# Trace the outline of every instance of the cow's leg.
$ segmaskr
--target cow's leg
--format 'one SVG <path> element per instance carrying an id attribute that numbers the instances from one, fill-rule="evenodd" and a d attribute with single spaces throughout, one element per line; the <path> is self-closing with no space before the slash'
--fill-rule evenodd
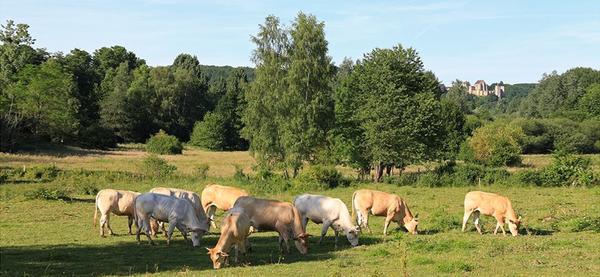
<path id="1" fill-rule="evenodd" d="M 159 226 L 160 226 L 163 233 L 165 237 L 168 237 L 167 232 L 165 225 L 165 222 L 159 222 Z"/>
<path id="2" fill-rule="evenodd" d="M 307 217 L 303 217 L 301 222 L 302 226 L 302 229 L 305 230 L 306 230 L 306 227 L 309 220 Z"/>
<path id="3" fill-rule="evenodd" d="M 321 232 L 321 236 L 318 242 L 318 244 L 322 244 L 321 243 L 327 232 L 332 223 L 331 221 L 327 220 L 325 220 L 324 222 L 323 220 L 323 224 Z"/>
<path id="4" fill-rule="evenodd" d="M 500 224 L 501 223 L 497 222 L 496 227 L 494 231 L 494 235 L 496 235 L 499 228 L 500 228 Z"/>
<path id="5" fill-rule="evenodd" d="M 134 220 L 132 216 L 128 216 L 128 227 L 129 231 L 128 234 L 131 235 L 132 235 L 132 228 L 133 222 Z"/>
<path id="6" fill-rule="evenodd" d="M 335 238 L 334 242 L 334 246 L 337 247 L 338 241 L 338 237 L 339 233 L 338 231 L 334 229 Z"/>
<path id="7" fill-rule="evenodd" d="M 384 235 L 387 235 L 387 230 L 389 226 L 389 225 L 393 219 L 394 215 L 394 212 L 392 211 L 388 211 L 384 224 L 384 232 L 383 230 Z"/>
<path id="8" fill-rule="evenodd" d="M 106 216 L 106 225 L 109 232 L 109 235 L 114 235 L 114 233 L 110 225 L 110 213 L 107 213 Z"/>
<path id="9" fill-rule="evenodd" d="M 179 224 L 176 227 L 182 234 L 184 238 L 185 241 L 188 241 L 187 234 L 187 228 L 186 228 L 183 226 Z"/>
<path id="10" fill-rule="evenodd" d="M 211 205 L 206 208 L 207 217 L 209 218 L 211 226 L 214 228 L 217 228 L 217 226 L 214 219 L 214 216 L 216 212 L 217 207 L 215 205 Z"/>
<path id="11" fill-rule="evenodd" d="M 359 212 L 359 215 L 363 218 L 361 219 L 366 230 L 371 234 L 372 234 L 372 232 L 368 224 L 369 213 L 368 210 L 363 210 Z"/>
<path id="12" fill-rule="evenodd" d="M 104 227 L 106 223 L 107 219 L 107 215 L 103 213 L 102 212 L 100 219 L 99 226 L 100 224 L 100 235 L 101 237 L 105 237 L 104 231 Z"/>
<path id="13" fill-rule="evenodd" d="M 470 218 L 472 211 L 466 210 L 465 210 L 463 218 L 462 231 L 463 232 L 465 232 L 467 223 L 469 218 Z"/>
<path id="14" fill-rule="evenodd" d="M 506 233 L 504 227 L 504 223 L 505 221 L 503 217 L 499 216 L 500 217 L 496 217 L 497 221 L 497 224 L 500 228 L 504 236 L 506 236 Z"/>
<path id="15" fill-rule="evenodd" d="M 154 245 L 154 243 L 151 237 L 150 232 L 150 219 L 149 217 L 145 219 L 144 218 L 144 222 L 145 234 L 148 240 L 150 245 Z"/>
<path id="16" fill-rule="evenodd" d="M 482 232 L 479 220 L 480 220 L 480 213 L 479 211 L 475 211 L 474 216 L 474 224 L 476 228 L 480 235 Z"/>
<path id="17" fill-rule="evenodd" d="M 169 228 L 167 232 L 167 245 L 170 245 L 170 240 L 171 242 L 173 232 L 177 225 L 178 224 L 174 221 L 170 220 L 169 223 Z"/>

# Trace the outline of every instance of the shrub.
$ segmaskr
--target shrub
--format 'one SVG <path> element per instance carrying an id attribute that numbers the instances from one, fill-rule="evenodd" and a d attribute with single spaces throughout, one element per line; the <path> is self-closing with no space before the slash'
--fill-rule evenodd
<path id="1" fill-rule="evenodd" d="M 196 176 L 202 179 L 206 179 L 208 175 L 208 172 L 210 168 L 211 167 L 207 164 L 202 163 L 195 167 L 195 176 Z"/>
<path id="2" fill-rule="evenodd" d="M 482 182 L 486 184 L 497 184 L 504 183 L 509 179 L 510 175 L 505 169 L 501 168 L 487 168 L 484 175 L 482 179 Z"/>
<path id="3" fill-rule="evenodd" d="M 152 154 L 144 158 L 142 166 L 142 171 L 145 175 L 155 177 L 163 177 L 171 175 L 177 170 L 176 166 L 168 164 L 165 160 L 156 155 Z"/>
<path id="4" fill-rule="evenodd" d="M 461 144 L 457 158 L 465 162 L 474 162 L 475 160 L 475 156 L 473 148 L 471 147 L 469 143 L 469 139 L 467 139 Z"/>
<path id="5" fill-rule="evenodd" d="M 237 164 L 235 164 L 234 167 L 235 168 L 234 179 L 240 181 L 247 180 L 248 178 L 244 172 L 243 171 L 244 168 L 241 166 Z"/>
<path id="6" fill-rule="evenodd" d="M 193 131 L 190 138 L 190 144 L 201 147 L 211 150 L 224 150 L 226 143 L 226 136 L 225 121 L 224 117 L 217 113 L 208 112 L 204 117 L 203 121 L 197 121 L 194 125 Z"/>
<path id="7" fill-rule="evenodd" d="M 183 147 L 181 143 L 175 136 L 169 135 L 162 130 L 161 130 L 156 134 L 149 138 L 146 144 L 146 151 L 150 153 L 161 154 L 182 154 Z"/>
<path id="8" fill-rule="evenodd" d="M 345 186 L 349 185 L 349 182 L 343 178 L 342 174 L 333 166 L 325 165 L 313 165 L 301 176 L 305 179 L 312 180 L 325 185 L 330 188 L 334 188 L 340 186 Z"/>
<path id="9" fill-rule="evenodd" d="M 471 185 L 478 182 L 480 178 L 482 178 L 485 174 L 485 167 L 481 165 L 467 163 L 463 165 L 455 167 L 454 178 L 454 184 L 459 185 Z"/>
<path id="10" fill-rule="evenodd" d="M 61 200 L 70 199 L 66 190 L 62 189 L 54 188 L 49 188 L 41 187 L 34 190 L 25 192 L 24 195 L 27 199 L 32 200 L 36 199 L 47 200 Z"/>
<path id="11" fill-rule="evenodd" d="M 558 222 L 556 228 L 558 228 L 560 231 L 573 232 L 592 231 L 600 233 L 600 217 L 584 217 L 582 218 L 572 218 L 562 221 Z"/>
<path id="12" fill-rule="evenodd" d="M 541 171 L 543 181 L 542 185 L 551 186 L 571 185 L 576 186 L 588 186 L 594 184 L 598 181 L 594 175 L 590 167 L 591 162 L 589 158 L 578 157 L 567 154 L 555 154 L 551 163 Z"/>
<path id="13" fill-rule="evenodd" d="M 29 179 L 36 180 L 51 180 L 57 177 L 59 172 L 59 169 L 54 165 L 43 165 L 41 166 L 35 166 L 28 168 L 26 168 L 22 175 L 22 177 Z"/>
<path id="14" fill-rule="evenodd" d="M 425 173 L 420 175 L 417 181 L 416 185 L 422 187 L 438 187 L 442 185 L 440 181 L 439 175 L 432 172 L 427 172 Z"/>
<path id="15" fill-rule="evenodd" d="M 529 169 L 525 169 L 525 170 L 518 171 L 514 173 L 511 177 L 514 183 L 526 185 L 532 185 L 541 186 L 543 183 L 542 175 L 541 175 L 540 171 L 536 170 Z"/>
<path id="16" fill-rule="evenodd" d="M 475 160 L 483 164 L 495 166 L 513 165 L 517 165 L 521 162 L 520 155 L 521 153 L 520 142 L 523 136 L 523 132 L 521 128 L 517 126 L 501 122 L 494 122 L 479 128 L 475 131 L 472 137 L 469 141 L 469 144 L 473 150 Z"/>

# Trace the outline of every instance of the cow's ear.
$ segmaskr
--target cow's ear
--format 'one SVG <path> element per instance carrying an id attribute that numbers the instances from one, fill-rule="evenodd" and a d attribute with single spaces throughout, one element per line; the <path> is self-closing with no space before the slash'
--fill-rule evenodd
<path id="1" fill-rule="evenodd" d="M 227 254 L 228 253 L 222 252 L 217 253 L 221 256 L 226 257 L 230 256 Z"/>
<path id="2" fill-rule="evenodd" d="M 205 247 L 208 252 L 206 253 L 209 254 L 210 254 L 212 249 L 207 247 Z"/>

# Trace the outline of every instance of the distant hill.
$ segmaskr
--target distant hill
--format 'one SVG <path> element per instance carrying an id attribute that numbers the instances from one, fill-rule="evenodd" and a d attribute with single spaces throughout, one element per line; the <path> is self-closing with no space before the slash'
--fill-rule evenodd
<path id="1" fill-rule="evenodd" d="M 202 72 L 211 80 L 215 80 L 221 78 L 226 79 L 235 69 L 239 68 L 243 69 L 247 76 L 249 81 L 253 81 L 255 77 L 254 72 L 254 68 L 248 67 L 239 67 L 225 66 L 205 65 L 201 65 Z"/>

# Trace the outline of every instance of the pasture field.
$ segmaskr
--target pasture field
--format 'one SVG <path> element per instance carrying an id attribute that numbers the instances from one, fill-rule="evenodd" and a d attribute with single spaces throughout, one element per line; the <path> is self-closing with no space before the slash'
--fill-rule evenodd
<path id="1" fill-rule="evenodd" d="M 369 218 L 373 234 L 362 233 L 359 247 L 351 248 L 344 237 L 340 237 L 339 246 L 335 248 L 331 229 L 322 245 L 317 245 L 320 226 L 309 222 L 308 231 L 311 235 L 308 255 L 300 255 L 293 246 L 290 254 L 280 256 L 276 234 L 271 232 L 253 234 L 250 238 L 253 248 L 243 263 L 215 271 L 203 247 L 213 247 L 218 239 L 216 231 L 204 237 L 200 248 L 193 248 L 176 231 L 174 244 L 167 246 L 164 238 L 159 236 L 156 246 L 147 245 L 142 236 L 142 244 L 136 244 L 134 236 L 126 235 L 126 218 L 111 216 L 111 222 L 117 236 L 101 238 L 92 223 L 94 208 L 93 195 L 73 195 L 71 200 L 32 200 L 25 197 L 26 192 L 56 183 L 25 181 L 0 184 L 0 276 L 72 275 L 76 276 L 133 275 L 150 274 L 160 276 L 183 275 L 194 276 L 272 276 L 278 275 L 327 276 L 425 276 L 450 275 L 499 276 L 600 276 L 600 188 L 546 188 L 501 186 L 479 187 L 452 187 L 430 188 L 367 183 L 354 183 L 349 187 L 309 192 L 341 198 L 350 207 L 352 192 L 359 188 L 371 188 L 400 194 L 405 199 L 413 212 L 420 216 L 419 235 L 410 235 L 399 229 L 392 230 L 387 237 L 382 236 L 383 218 Z M 113 179 L 91 176 L 81 179 L 88 182 L 97 178 L 97 187 L 145 191 L 157 186 L 168 186 L 194 190 L 199 193 L 207 183 L 218 183 L 243 187 L 261 197 L 290 201 L 302 190 L 268 192 L 246 182 L 229 177 L 234 172 L 233 162 L 251 167 L 252 161 L 246 153 L 215 153 L 193 150 L 196 156 L 164 156 L 185 174 L 186 166 L 191 169 L 198 163 L 210 163 L 213 174 L 206 180 L 184 175 L 161 179 L 126 177 Z M 510 198 L 518 214 L 523 216 L 526 228 L 521 229 L 522 236 L 514 237 L 491 234 L 495 225 L 494 218 L 482 217 L 484 236 L 477 234 L 471 222 L 467 233 L 460 232 L 464 193 L 477 189 L 504 194 Z M 121 154 L 111 152 L 94 156 L 41 154 L 31 155 L 1 155 L 2 166 L 25 166 L 51 163 L 64 170 L 81 169 L 136 171 L 136 151 L 125 151 Z M 214 174 L 213 170 L 231 167 L 232 173 L 225 175 Z M 211 162 L 202 158 L 213 157 Z"/>

